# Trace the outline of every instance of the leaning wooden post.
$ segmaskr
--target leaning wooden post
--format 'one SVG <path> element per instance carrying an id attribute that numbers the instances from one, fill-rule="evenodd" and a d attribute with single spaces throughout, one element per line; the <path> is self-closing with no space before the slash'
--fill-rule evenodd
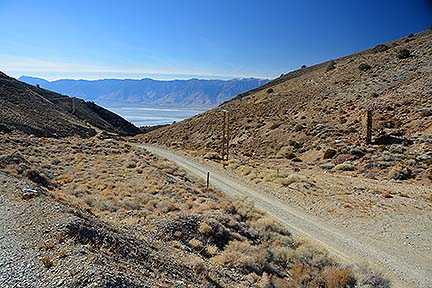
<path id="1" fill-rule="evenodd" d="M 229 119 L 229 115 L 227 111 L 226 113 L 226 118 L 227 118 L 226 122 L 227 128 L 226 145 L 226 159 L 228 162 L 229 152 L 229 146 L 230 134 Z"/>
<path id="2" fill-rule="evenodd" d="M 223 125 L 222 134 L 221 157 L 222 161 L 224 160 L 225 156 L 225 137 L 226 131 L 225 133 L 226 123 L 225 114 L 223 111 Z"/>
<path id="3" fill-rule="evenodd" d="M 371 109 L 367 110 L 366 129 L 366 145 L 368 145 L 372 144 L 372 116 L 373 114 Z"/>
<path id="4" fill-rule="evenodd" d="M 210 189 L 209 188 L 209 185 L 210 181 L 209 183 L 210 177 L 210 172 L 207 172 L 206 185 L 206 190 Z"/>

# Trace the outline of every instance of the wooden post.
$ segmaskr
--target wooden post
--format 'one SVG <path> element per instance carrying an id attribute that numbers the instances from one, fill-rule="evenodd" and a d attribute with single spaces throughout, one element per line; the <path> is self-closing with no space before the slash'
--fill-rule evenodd
<path id="1" fill-rule="evenodd" d="M 207 172 L 206 187 L 207 191 L 209 188 L 209 187 L 210 181 L 209 183 L 210 179 L 210 172 Z"/>
<path id="2" fill-rule="evenodd" d="M 223 112 L 223 119 L 224 117 L 223 124 L 222 135 L 221 152 L 221 157 L 222 161 L 224 160 L 225 156 L 225 129 L 226 125 L 225 120 L 225 112 Z"/>
<path id="3" fill-rule="evenodd" d="M 229 115 L 227 111 L 226 113 L 226 118 L 227 118 L 226 122 L 227 128 L 226 145 L 226 159 L 228 162 L 229 152 L 229 142 L 230 138 L 229 121 Z"/>
<path id="4" fill-rule="evenodd" d="M 367 112 L 366 127 L 366 145 L 368 145 L 372 144 L 372 117 L 373 115 L 372 110 L 368 110 Z"/>

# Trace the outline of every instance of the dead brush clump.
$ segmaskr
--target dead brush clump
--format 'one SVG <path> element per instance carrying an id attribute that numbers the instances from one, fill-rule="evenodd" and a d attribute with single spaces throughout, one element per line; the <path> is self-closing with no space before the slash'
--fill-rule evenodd
<path id="1" fill-rule="evenodd" d="M 55 244 L 54 243 L 49 241 L 47 242 L 39 241 L 41 242 L 38 242 L 36 246 L 38 250 L 50 250 L 54 248 L 55 246 Z"/>
<path id="2" fill-rule="evenodd" d="M 276 221 L 255 209 L 253 203 L 243 200 L 239 200 L 229 203 L 224 203 L 219 210 L 213 210 L 218 216 L 193 215 L 177 217 L 159 224 L 159 236 L 171 241 L 176 248 L 190 247 L 191 251 L 205 257 L 211 262 L 234 270 L 246 276 L 255 283 L 270 283 L 271 287 L 347 287 L 355 281 L 350 270 L 339 266 L 325 253 L 314 247 L 292 237 L 290 233 Z"/>
<path id="3" fill-rule="evenodd" d="M 307 178 L 304 176 L 297 174 L 290 174 L 290 175 L 283 177 L 279 177 L 274 180 L 274 182 L 283 186 L 288 186 L 294 183 L 301 182 L 307 182 Z"/>
<path id="4" fill-rule="evenodd" d="M 247 241 L 241 241 L 235 240 L 228 243 L 224 250 L 221 254 L 214 257 L 211 260 L 222 265 L 237 269 L 244 274 L 254 273 L 260 275 L 263 273 L 266 264 L 268 259 L 268 255 L 266 250 L 254 245 Z"/>
<path id="5" fill-rule="evenodd" d="M 213 231 L 212 227 L 207 223 L 206 222 L 202 222 L 199 227 L 198 230 L 201 234 L 208 235 L 210 235 Z"/>
<path id="6" fill-rule="evenodd" d="M 57 254 L 58 258 L 65 258 L 70 255 L 68 253 L 65 249 L 61 249 Z"/>
<path id="7" fill-rule="evenodd" d="M 195 250 L 199 251 L 203 249 L 203 245 L 202 241 L 199 240 L 195 238 L 192 239 L 188 241 L 188 242 L 191 248 L 193 248 Z"/>
<path id="8" fill-rule="evenodd" d="M 40 260 L 45 268 L 49 269 L 50 268 L 54 266 L 55 264 L 54 260 L 49 256 L 44 256 L 40 258 Z"/>
<path id="9" fill-rule="evenodd" d="M 177 211 L 179 210 L 179 208 L 178 204 L 174 202 L 169 199 L 164 199 L 156 204 L 156 208 L 160 211 L 164 213 L 168 212 Z"/>
<path id="10" fill-rule="evenodd" d="M 330 268 L 326 268 L 323 273 L 324 278 L 326 283 L 327 283 L 327 287 L 355 287 L 355 286 L 357 282 L 353 274 L 350 270 L 346 269 L 342 269 L 338 270 L 331 267 Z"/>
<path id="11" fill-rule="evenodd" d="M 262 217 L 264 213 L 256 209 L 253 202 L 245 198 L 245 199 L 235 201 L 233 204 L 234 211 L 232 211 L 233 216 L 237 218 L 240 221 L 246 222 L 249 221 L 257 220 Z"/>
<path id="12" fill-rule="evenodd" d="M 182 169 L 181 169 L 173 163 L 169 161 L 163 161 L 162 163 L 158 164 L 158 166 L 157 167 L 162 171 L 168 174 L 176 176 L 185 176 L 186 174 L 186 172 Z"/>
<path id="13" fill-rule="evenodd" d="M 279 234 L 283 236 L 291 236 L 291 234 L 286 228 L 281 225 L 274 219 L 270 217 L 266 216 L 265 216 L 252 223 L 251 226 L 256 229 L 261 236 L 266 238 L 270 238 L 271 233 L 274 233 Z"/>
<path id="14" fill-rule="evenodd" d="M 380 271 L 376 269 L 372 269 L 369 267 L 362 265 L 357 272 L 357 280 L 359 287 L 388 288 L 392 287 L 391 282 L 385 277 L 383 275 Z"/>

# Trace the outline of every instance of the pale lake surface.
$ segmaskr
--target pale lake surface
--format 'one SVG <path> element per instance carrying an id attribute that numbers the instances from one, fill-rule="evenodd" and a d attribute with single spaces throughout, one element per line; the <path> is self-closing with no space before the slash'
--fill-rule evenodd
<path id="1" fill-rule="evenodd" d="M 121 116 L 134 124 L 139 127 L 144 126 L 150 126 L 167 124 L 171 124 L 175 121 L 177 122 L 193 116 L 206 111 L 207 110 L 203 110 L 188 108 L 179 108 L 143 107 L 107 107 L 107 109 Z"/>

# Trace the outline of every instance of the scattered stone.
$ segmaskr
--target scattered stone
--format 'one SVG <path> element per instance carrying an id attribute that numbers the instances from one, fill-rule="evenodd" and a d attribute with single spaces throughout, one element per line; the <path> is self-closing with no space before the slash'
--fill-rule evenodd
<path id="1" fill-rule="evenodd" d="M 355 147 L 350 150 L 350 154 L 354 156 L 357 159 L 363 157 L 366 153 L 362 148 L 358 147 Z"/>
<path id="2" fill-rule="evenodd" d="M 47 178 L 43 173 L 41 173 L 35 169 L 27 169 L 25 173 L 25 175 L 28 179 L 37 184 L 47 187 L 51 185 L 50 181 Z"/>
<path id="3" fill-rule="evenodd" d="M 420 161 L 424 161 L 432 159 L 432 151 L 429 151 L 416 157 L 416 160 Z"/>
<path id="4" fill-rule="evenodd" d="M 354 165 L 353 167 L 352 163 L 348 162 L 344 162 L 344 163 L 339 164 L 334 167 L 333 169 L 339 171 L 354 171 Z"/>
<path id="5" fill-rule="evenodd" d="M 421 114 L 423 118 L 424 117 L 427 117 L 432 116 L 432 107 L 428 107 L 426 108 L 422 108 L 417 110 L 417 112 Z"/>
<path id="6" fill-rule="evenodd" d="M 30 163 L 22 156 L 18 154 L 14 153 L 10 154 L 8 154 L 1 157 L 0 158 L 0 167 L 2 168 L 8 165 L 15 164 L 19 164 L 23 163 L 28 164 Z"/>
<path id="7" fill-rule="evenodd" d="M 325 152 L 323 157 L 325 158 L 323 159 L 331 159 L 336 155 L 337 151 L 333 149 L 327 149 Z"/>
<path id="8" fill-rule="evenodd" d="M 27 188 L 24 188 L 22 191 L 22 198 L 23 200 L 27 200 L 40 196 L 42 193 L 36 190 L 31 189 Z"/>
<path id="9" fill-rule="evenodd" d="M 204 159 L 213 160 L 221 160 L 220 154 L 216 152 L 209 152 L 204 155 Z"/>
<path id="10" fill-rule="evenodd" d="M 389 177 L 396 180 L 406 180 L 414 177 L 414 176 L 411 169 L 408 168 L 403 166 L 396 166 L 392 168 L 389 173 Z"/>
<path id="11" fill-rule="evenodd" d="M 135 166 L 137 166 L 135 161 L 129 161 L 126 166 L 127 168 L 132 169 L 137 167 Z"/>
<path id="12" fill-rule="evenodd" d="M 333 163 L 324 163 L 320 165 L 320 168 L 324 169 L 329 170 L 333 169 L 335 166 Z"/>
<path id="13" fill-rule="evenodd" d="M 393 198 L 393 197 L 390 193 L 389 191 L 385 191 L 382 193 L 382 197 L 385 198 Z"/>
<path id="14" fill-rule="evenodd" d="M 379 159 L 381 161 L 389 162 L 398 161 L 400 157 L 400 156 L 393 154 L 389 154 L 387 153 L 383 155 L 384 156 Z"/>

